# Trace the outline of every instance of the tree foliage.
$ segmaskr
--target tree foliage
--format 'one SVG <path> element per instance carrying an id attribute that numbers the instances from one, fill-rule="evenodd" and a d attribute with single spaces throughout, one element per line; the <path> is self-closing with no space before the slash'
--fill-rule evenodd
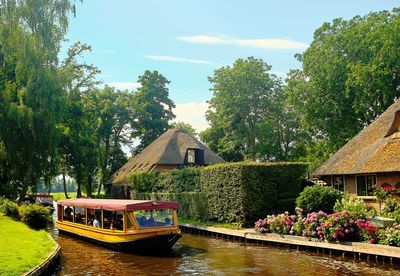
<path id="1" fill-rule="evenodd" d="M 314 34 L 314 39 L 309 48 L 302 54 L 297 56 L 303 66 L 303 70 L 293 70 L 289 76 L 287 90 L 296 112 L 301 115 L 302 127 L 312 135 L 314 141 L 309 145 L 313 149 L 323 148 L 322 159 L 339 148 L 363 128 L 370 123 L 400 96 L 400 53 L 398 49 L 400 45 L 400 20 L 399 9 L 395 9 L 391 12 L 385 11 L 371 13 L 365 16 L 356 16 L 349 20 L 335 19 L 330 23 L 323 24 Z"/>
<path id="2" fill-rule="evenodd" d="M 179 128 L 180 129 L 186 133 L 194 137 L 197 137 L 198 135 L 196 131 L 193 127 L 193 126 L 188 123 L 182 121 L 178 121 L 171 124 L 171 127 L 175 128 Z"/>
<path id="3" fill-rule="evenodd" d="M 211 127 L 200 134 L 201 139 L 207 143 L 211 149 L 217 152 L 225 159 L 229 161 L 236 161 L 244 159 L 255 160 L 290 160 L 295 153 L 295 139 L 298 132 L 298 123 L 290 108 L 285 107 L 286 97 L 282 88 L 282 81 L 270 73 L 271 67 L 263 60 L 250 57 L 236 60 L 232 66 L 223 67 L 215 71 L 213 76 L 208 79 L 213 85 L 213 96 L 210 101 L 210 107 L 206 115 Z"/>
<path id="4" fill-rule="evenodd" d="M 169 92 L 168 85 L 170 82 L 163 75 L 156 71 L 152 71 L 146 70 L 143 75 L 139 77 L 138 82 L 141 86 L 135 94 L 134 99 L 134 103 L 135 111 L 134 116 L 135 120 L 133 136 L 140 140 L 140 144 L 135 148 L 133 153 L 139 152 L 146 147 L 169 128 L 169 121 L 176 117 L 175 116 L 172 111 L 175 106 L 173 102 L 169 97 Z"/>

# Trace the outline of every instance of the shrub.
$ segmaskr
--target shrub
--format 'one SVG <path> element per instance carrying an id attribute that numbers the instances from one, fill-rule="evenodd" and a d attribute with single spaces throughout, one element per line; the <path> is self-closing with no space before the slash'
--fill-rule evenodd
<path id="1" fill-rule="evenodd" d="M 162 173 L 157 172 L 153 173 L 141 172 L 136 173 L 131 176 L 129 186 L 131 187 L 134 194 L 139 193 L 148 193 L 155 192 L 168 193 L 191 192 L 200 192 L 200 168 L 194 167 L 190 167 L 180 170 L 173 170 L 168 172 Z"/>
<path id="2" fill-rule="evenodd" d="M 296 201 L 296 205 L 302 209 L 303 209 L 305 213 L 317 212 L 321 210 L 327 213 L 332 213 L 336 201 L 342 199 L 342 194 L 338 191 L 331 187 L 316 185 L 314 186 L 306 187 L 300 194 Z"/>
<path id="3" fill-rule="evenodd" d="M 277 215 L 269 215 L 263 220 L 258 220 L 255 224 L 255 230 L 262 233 L 268 232 L 280 234 L 292 234 L 292 228 L 297 219 L 296 215 L 291 215 L 290 216 L 288 212 L 285 212 L 285 213 Z"/>
<path id="4" fill-rule="evenodd" d="M 353 214 L 346 211 L 342 211 L 329 215 L 325 222 L 321 226 L 322 231 L 324 239 L 332 241 L 332 240 L 349 241 L 354 241 L 359 239 L 359 232 L 360 230 L 357 222 L 359 222 L 358 218 Z"/>
<path id="5" fill-rule="evenodd" d="M 365 203 L 365 201 L 356 198 L 356 197 L 347 193 L 343 195 L 342 199 L 336 201 L 336 202 L 334 206 L 334 212 L 341 212 L 345 210 L 346 210 L 360 218 L 364 219 L 368 217 L 373 217 L 376 213 L 374 209 L 369 205 Z"/>
<path id="6" fill-rule="evenodd" d="M 21 221 L 25 222 L 26 224 L 32 228 L 37 229 L 42 229 L 46 228 L 51 220 L 49 209 L 46 207 L 41 206 L 37 204 L 32 204 L 28 205 L 23 205 L 19 208 L 20 212 Z"/>
<path id="7" fill-rule="evenodd" d="M 240 222 L 246 225 L 251 225 L 257 218 L 262 217 L 265 212 L 270 213 L 276 210 L 278 200 L 297 197 L 301 188 L 301 181 L 307 169 L 308 165 L 304 163 L 243 163 L 237 163 L 223 164 L 206 167 L 201 171 L 201 188 L 206 194 L 210 217 L 212 220 L 228 222 Z"/>
<path id="8" fill-rule="evenodd" d="M 397 201 L 395 197 L 391 195 L 390 195 L 384 200 L 383 201 L 383 209 L 381 213 L 384 217 L 395 219 L 396 223 L 400 223 L 400 206 Z"/>
<path id="9" fill-rule="evenodd" d="M 270 232 L 280 234 L 291 234 L 291 230 L 293 225 L 296 220 L 296 216 L 292 215 L 290 215 L 287 211 L 286 213 L 277 215 L 268 216 L 266 219 L 267 224 L 269 227 Z"/>
<path id="10" fill-rule="evenodd" d="M 19 218 L 18 204 L 17 206 L 17 204 L 7 199 L 1 199 L 0 202 L 0 212 L 7 216 L 8 216 L 16 220 L 20 219 Z"/>
<path id="11" fill-rule="evenodd" d="M 317 212 L 315 212 L 307 214 L 307 215 L 303 220 L 304 229 L 302 233 L 303 236 L 308 237 L 315 237 L 321 239 L 319 240 L 323 240 L 324 236 L 322 232 L 322 227 L 325 221 L 327 220 L 328 216 L 325 212 L 321 211 Z"/>
<path id="12" fill-rule="evenodd" d="M 382 230 L 380 234 L 380 239 L 379 243 L 385 245 L 395 246 L 400 247 L 400 226 L 399 224 L 392 227 Z"/>

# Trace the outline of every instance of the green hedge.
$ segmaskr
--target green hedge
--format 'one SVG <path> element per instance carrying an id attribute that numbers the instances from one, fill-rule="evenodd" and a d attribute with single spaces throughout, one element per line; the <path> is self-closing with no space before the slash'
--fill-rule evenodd
<path id="1" fill-rule="evenodd" d="M 132 175 L 129 186 L 138 193 L 143 193 L 160 192 L 169 193 L 192 192 L 200 192 L 200 168 L 196 167 L 192 167 L 179 170 L 174 170 L 164 173 L 155 172 L 155 173 L 140 172 Z"/>
<path id="2" fill-rule="evenodd" d="M 178 201 L 180 205 L 178 212 L 179 217 L 188 219 L 192 219 L 202 221 L 208 221 L 208 211 L 207 202 L 206 198 L 205 193 L 199 192 L 183 192 L 181 193 L 140 193 L 136 194 L 136 199 L 149 200 L 159 200 L 174 201 Z"/>
<path id="3" fill-rule="evenodd" d="M 248 226 L 261 217 L 265 217 L 267 213 L 293 211 L 295 204 L 295 199 L 301 191 L 301 182 L 305 175 L 308 167 L 307 163 L 254 163 L 242 162 L 240 163 L 230 163 L 198 168 L 189 168 L 162 173 L 138 173 L 131 176 L 131 181 L 128 185 L 131 190 L 131 198 L 138 199 L 152 199 L 175 200 L 179 201 L 181 205 L 180 216 L 188 219 L 203 220 L 212 220 L 222 222 L 238 222 Z"/>
<path id="4" fill-rule="evenodd" d="M 201 175 L 201 187 L 206 195 L 210 219 L 222 222 L 240 222 L 246 225 L 252 225 L 257 219 L 275 211 L 283 211 L 278 208 L 287 206 L 282 206 L 282 200 L 292 201 L 301 191 L 301 181 L 307 170 L 309 164 L 303 163 L 245 163 L 235 163 L 216 165 L 204 168 Z"/>

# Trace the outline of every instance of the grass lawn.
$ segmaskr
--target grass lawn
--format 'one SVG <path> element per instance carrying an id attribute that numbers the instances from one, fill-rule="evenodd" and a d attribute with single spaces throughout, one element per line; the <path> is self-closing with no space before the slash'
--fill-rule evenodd
<path id="1" fill-rule="evenodd" d="M 28 271 L 46 259 L 52 250 L 56 247 L 56 243 L 49 237 L 48 233 L 44 230 L 37 231 L 30 228 L 22 222 L 17 222 L 2 214 L 0 214 L 0 275 L 20 275 L 23 273 Z"/>
<path id="2" fill-rule="evenodd" d="M 49 194 L 53 195 L 53 199 L 57 201 L 60 200 L 66 199 L 64 192 L 53 192 Z M 69 199 L 70 198 L 76 198 L 76 192 L 68 192 Z"/>
<path id="3" fill-rule="evenodd" d="M 55 201 L 62 200 L 66 199 L 64 192 L 52 192 L 49 194 L 53 195 L 53 198 Z M 92 198 L 106 198 L 103 190 L 100 194 L 100 196 L 97 196 L 97 192 L 96 192 L 92 194 Z M 70 198 L 76 198 L 76 192 L 68 192 L 69 199 Z M 85 197 L 86 195 L 85 193 L 81 193 L 83 194 L 81 195 Z"/>

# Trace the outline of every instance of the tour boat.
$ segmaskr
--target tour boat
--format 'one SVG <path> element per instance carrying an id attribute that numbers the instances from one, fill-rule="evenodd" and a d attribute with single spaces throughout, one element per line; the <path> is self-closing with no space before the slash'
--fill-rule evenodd
<path id="1" fill-rule="evenodd" d="M 58 200 L 57 205 L 57 226 L 60 232 L 73 235 L 87 240 L 92 241 L 116 250 L 127 251 L 150 251 L 155 253 L 170 249 L 181 236 L 178 225 L 177 212 L 179 206 L 179 202 L 142 200 L 102 199 L 91 199 L 81 198 L 77 199 Z"/>

